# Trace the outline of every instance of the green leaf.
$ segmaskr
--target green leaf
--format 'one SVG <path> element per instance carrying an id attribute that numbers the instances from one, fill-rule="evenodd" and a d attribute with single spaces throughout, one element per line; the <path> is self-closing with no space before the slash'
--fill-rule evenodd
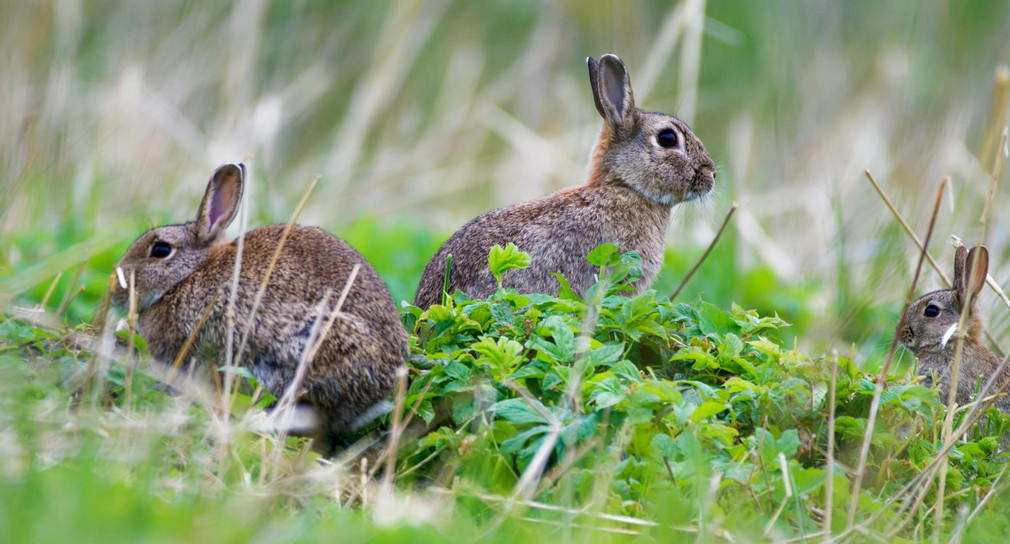
<path id="1" fill-rule="evenodd" d="M 799 438 L 797 429 L 788 429 L 781 434 L 780 438 L 775 442 L 779 453 L 781 453 L 788 458 L 795 456 L 801 444 Z"/>
<path id="2" fill-rule="evenodd" d="M 625 348 L 625 343 L 608 343 L 596 348 L 588 351 L 585 355 L 587 363 L 593 367 L 612 364 L 618 361 L 621 357 Z"/>
<path id="3" fill-rule="evenodd" d="M 253 375 L 246 367 L 240 366 L 220 366 L 217 370 L 221 373 L 231 373 L 236 376 L 245 378 L 250 380 L 254 379 Z"/>
<path id="4" fill-rule="evenodd" d="M 475 362 L 479 365 L 486 365 L 492 378 L 496 381 L 502 381 L 521 363 L 525 362 L 526 358 L 520 355 L 523 351 L 522 344 L 504 337 L 500 337 L 496 340 L 484 336 L 481 340 L 471 345 L 472 349 L 481 355 Z"/>
<path id="5" fill-rule="evenodd" d="M 666 459 L 672 462 L 678 458 L 680 454 L 680 449 L 677 443 L 671 436 L 664 434 L 657 434 L 651 439 L 650 446 L 653 452 L 661 459 Z"/>
<path id="6" fill-rule="evenodd" d="M 725 356 L 730 358 L 739 356 L 743 349 L 743 343 L 740 338 L 740 337 L 732 333 L 727 333 L 724 337 L 723 342 L 720 343 L 719 350 L 720 357 Z"/>
<path id="7" fill-rule="evenodd" d="M 590 395 L 590 402 L 600 409 L 611 407 L 619 403 L 625 399 L 627 394 L 627 388 L 623 386 L 616 377 L 609 377 L 591 385 L 593 389 Z"/>
<path id="8" fill-rule="evenodd" d="M 594 249 L 586 256 L 586 260 L 592 264 L 603 268 L 613 266 L 620 262 L 620 255 L 618 245 L 610 243 L 605 243 L 598 246 Z"/>
<path id="9" fill-rule="evenodd" d="M 568 324 L 559 315 L 552 315 L 543 321 L 537 329 L 546 329 L 553 341 L 548 340 L 542 336 L 536 336 L 530 339 L 529 347 L 538 351 L 538 358 L 547 362 L 568 362 L 574 360 L 577 346 L 575 336 Z"/>
<path id="10" fill-rule="evenodd" d="M 508 399 L 497 403 L 493 406 L 493 410 L 496 415 L 510 422 L 519 424 L 530 423 L 547 423 L 547 419 L 538 413 L 529 405 L 525 399 Z"/>
<path id="11" fill-rule="evenodd" d="M 713 416 L 725 410 L 727 406 L 723 403 L 714 401 L 705 401 L 694 410 L 689 419 L 690 422 L 697 423 L 703 419 Z"/>
<path id="12" fill-rule="evenodd" d="M 531 260 L 530 255 L 519 250 L 517 246 L 513 243 L 509 242 L 504 248 L 497 244 L 492 247 L 489 253 L 488 261 L 490 270 L 496 279 L 499 288 L 502 288 L 502 277 L 505 271 L 512 269 L 519 269 L 529 267 Z"/>

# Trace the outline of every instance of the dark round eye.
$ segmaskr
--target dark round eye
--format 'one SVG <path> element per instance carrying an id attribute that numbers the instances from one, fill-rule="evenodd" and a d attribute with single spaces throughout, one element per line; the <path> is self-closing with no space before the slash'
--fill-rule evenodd
<path id="1" fill-rule="evenodd" d="M 162 241 L 157 241 L 151 246 L 149 255 L 151 258 L 155 258 L 162 259 L 168 257 L 172 252 L 172 247 L 169 243 Z"/>
<path id="2" fill-rule="evenodd" d="M 923 316 L 931 318 L 936 317 L 940 314 L 941 310 L 938 306 L 934 304 L 930 304 L 925 308 Z"/>
<path id="3" fill-rule="evenodd" d="M 662 130 L 656 134 L 656 140 L 659 146 L 666 148 L 676 147 L 678 143 L 678 138 L 677 133 L 673 130 L 668 128 Z"/>

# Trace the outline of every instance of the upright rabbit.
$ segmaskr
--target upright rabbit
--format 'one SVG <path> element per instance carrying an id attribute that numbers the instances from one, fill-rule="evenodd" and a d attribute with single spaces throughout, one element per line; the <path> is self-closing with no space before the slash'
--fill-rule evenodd
<path id="1" fill-rule="evenodd" d="M 955 252 L 953 288 L 927 293 L 912 303 L 897 328 L 898 339 L 904 346 L 913 351 L 919 360 L 918 373 L 926 378 L 925 383 L 931 386 L 933 376 L 937 376 L 942 394 L 941 399 L 946 402 L 949 394 L 952 366 L 955 358 L 958 340 L 956 336 L 961 313 L 967 299 L 969 313 L 967 317 L 955 401 L 960 405 L 970 403 L 981 378 L 983 385 L 995 371 L 1001 360 L 981 342 L 983 328 L 976 310 L 977 297 L 985 284 L 988 266 L 988 252 L 984 246 L 975 247 L 969 253 L 962 245 Z M 1003 395 L 994 403 L 1002 412 L 1010 412 L 1010 399 Z M 1001 386 L 1010 376 L 1010 372 L 1005 371 L 994 385 Z"/>
<path id="2" fill-rule="evenodd" d="M 589 75 L 596 108 L 605 122 L 591 155 L 586 184 L 563 189 L 539 199 L 492 211 L 467 223 L 443 245 L 426 266 L 413 304 L 425 308 L 441 302 L 447 256 L 452 255 L 448 292 L 461 290 L 471 297 L 484 298 L 493 293 L 497 284 L 486 262 L 491 247 L 512 242 L 532 256 L 529 268 L 506 271 L 502 283 L 523 292 L 558 294 L 560 285 L 553 273 L 564 275 L 575 291 L 582 293 L 594 283 L 597 269 L 586 260 L 586 255 L 601 243 L 617 243 L 621 250 L 640 252 L 643 276 L 636 284 L 637 291 L 650 287 L 663 263 L 665 233 L 674 204 L 702 197 L 712 190 L 717 170 L 701 142 L 685 123 L 671 116 L 640 110 L 635 105 L 630 80 L 622 60 L 613 55 L 605 55 L 598 60 L 587 58 Z"/>
<path id="3" fill-rule="evenodd" d="M 284 224 L 254 229 L 245 234 L 240 275 L 235 293 L 234 340 L 233 352 L 237 352 L 242 337 L 252 329 L 241 361 L 270 393 L 279 398 L 292 382 L 327 289 L 333 292 L 326 309 L 327 319 L 355 264 L 361 268 L 333 325 L 307 369 L 297 399 L 312 406 L 321 422 L 321 433 L 327 436 L 351 430 L 374 413 L 394 387 L 397 370 L 405 361 L 408 337 L 387 287 L 369 263 L 347 243 L 318 228 L 295 226 L 284 244 L 256 314 L 251 316 L 254 300 L 283 234 Z M 172 363 L 212 301 L 213 305 L 188 354 L 216 364 L 224 360 L 227 329 L 226 310 L 230 297 L 238 241 L 227 242 L 223 233 L 235 216 L 242 196 L 245 167 L 240 164 L 227 164 L 214 171 L 194 222 L 155 228 L 138 237 L 117 267 L 118 283 L 112 290 L 112 302 L 124 309 L 128 305 L 131 274 L 137 295 L 138 329 L 157 361 Z"/>

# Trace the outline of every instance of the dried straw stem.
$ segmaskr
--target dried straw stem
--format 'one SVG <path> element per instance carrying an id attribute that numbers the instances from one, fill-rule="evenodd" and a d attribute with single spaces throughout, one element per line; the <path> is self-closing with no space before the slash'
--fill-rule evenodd
<path id="1" fill-rule="evenodd" d="M 727 213 L 722 223 L 715 236 L 700 258 L 694 265 L 669 298 L 673 302 L 700 266 L 708 256 L 715 246 L 736 210 L 740 206 L 736 203 L 733 203 Z"/>
<path id="2" fill-rule="evenodd" d="M 886 377 L 895 356 L 898 339 L 896 334 L 893 339 L 884 365 L 877 378 L 874 394 L 867 419 L 867 425 L 860 451 L 859 460 L 853 481 L 847 523 L 847 531 L 853 527 L 860 489 L 865 472 L 869 449 L 871 443 Z M 928 254 L 927 249 L 933 234 L 943 195 L 950 180 L 945 178 L 940 184 L 925 241 L 923 245 L 918 264 L 905 301 L 901 319 L 905 318 L 914 293 L 922 269 L 922 265 Z"/>

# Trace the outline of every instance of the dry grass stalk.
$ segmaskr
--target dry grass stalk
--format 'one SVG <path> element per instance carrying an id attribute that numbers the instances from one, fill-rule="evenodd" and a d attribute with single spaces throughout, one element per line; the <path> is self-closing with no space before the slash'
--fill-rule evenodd
<path id="1" fill-rule="evenodd" d="M 1000 154 L 1002 146 L 998 145 L 1000 138 L 1000 132 L 1005 127 L 1007 119 L 1007 101 L 1010 94 L 1010 68 L 1006 65 L 998 65 L 994 71 L 994 80 L 991 115 L 981 147 L 981 164 L 987 164 L 991 159 L 996 160 Z"/>
<path id="2" fill-rule="evenodd" d="M 133 372 L 136 361 L 134 351 L 135 344 L 134 335 L 136 335 L 138 294 L 136 290 L 136 271 L 131 269 L 129 280 L 128 306 L 127 329 L 128 334 L 127 345 L 127 353 L 125 379 L 125 400 L 124 404 L 127 415 L 130 410 L 132 392 Z"/>
<path id="3" fill-rule="evenodd" d="M 1010 483 L 1001 485 L 997 485 L 1006 473 L 1010 465 L 1004 465 L 1004 467 L 994 481 L 989 490 L 968 516 L 965 525 L 967 526 L 991 500 L 995 496 L 1000 495 L 1010 487 Z"/>
<path id="4" fill-rule="evenodd" d="M 314 359 L 319 349 L 331 330 L 333 325 L 338 318 L 348 295 L 360 270 L 360 264 L 355 264 L 334 307 L 324 321 L 325 309 L 332 293 L 328 290 L 318 307 L 315 323 L 310 332 L 308 341 L 297 366 L 295 375 L 282 396 L 278 399 L 271 417 L 279 431 L 276 436 L 276 444 L 272 462 L 268 463 L 271 467 L 279 465 L 283 451 L 282 445 L 286 439 L 288 430 L 293 419 L 296 399 L 300 393 L 301 384 L 307 371 L 309 365 Z"/>
<path id="5" fill-rule="evenodd" d="M 528 500 L 532 497 L 537 488 L 544 469 L 563 429 L 562 423 L 552 414 L 535 398 L 522 388 L 510 382 L 509 386 L 515 391 L 540 415 L 550 424 L 550 430 L 545 435 L 542 443 L 513 488 L 512 497 L 517 499 Z"/>
<path id="6" fill-rule="evenodd" d="M 70 284 L 66 290 L 64 296 L 59 305 L 56 314 L 57 317 L 61 316 L 69 305 L 80 293 L 83 289 L 83 287 L 74 294 L 74 290 L 87 263 L 87 259 L 81 262 L 73 277 Z"/>
<path id="7" fill-rule="evenodd" d="M 835 425 L 836 383 L 838 364 L 838 355 L 836 350 L 830 359 L 831 368 L 829 392 L 828 437 L 826 457 L 826 467 L 825 498 L 823 531 L 826 543 L 831 541 L 831 530 L 833 510 L 833 487 L 834 465 L 834 453 L 835 441 L 834 437 Z"/>
<path id="8" fill-rule="evenodd" d="M 223 380 L 223 387 L 220 383 L 221 379 L 220 372 L 214 372 L 215 383 L 219 393 L 218 398 L 220 402 L 219 415 L 219 424 L 227 421 L 231 405 L 231 394 L 232 384 L 235 379 L 235 371 L 238 359 L 234 357 L 235 327 L 235 316 L 238 293 L 238 287 L 244 254 L 245 236 L 248 224 L 248 216 L 249 198 L 244 198 L 240 204 L 238 219 L 240 234 L 237 239 L 236 246 L 235 261 L 233 267 L 229 295 L 225 309 L 225 345 L 223 354 L 224 366 L 227 370 Z M 247 187 L 252 185 L 251 169 L 243 169 L 244 183 Z M 243 160 L 249 161 L 248 155 Z"/>
<path id="9" fill-rule="evenodd" d="M 896 334 L 891 343 L 885 363 L 877 377 L 875 389 L 867 419 L 867 425 L 860 451 L 859 460 L 852 485 L 851 498 L 846 526 L 849 531 L 853 526 L 862 480 L 865 475 L 866 465 L 882 394 L 887 375 L 895 355 L 898 339 Z M 943 196 L 950 179 L 944 179 L 940 184 L 926 237 L 922 249 L 914 277 L 909 289 L 903 307 L 902 318 L 903 320 L 912 300 L 921 271 L 922 265 L 928 254 L 927 248 L 932 237 Z"/>
<path id="10" fill-rule="evenodd" d="M 398 384 L 395 399 L 395 403 L 385 455 L 385 470 L 382 482 L 382 492 L 388 495 L 392 493 L 395 473 L 396 455 L 404 427 L 401 423 L 407 388 L 407 373 L 406 368 L 402 367 L 397 370 Z"/>
<path id="11" fill-rule="evenodd" d="M 209 317 L 220 295 L 218 290 L 208 303 L 207 306 L 193 330 L 187 338 L 183 346 L 177 355 L 170 369 L 165 382 L 171 384 L 183 361 L 195 342 L 198 334 L 202 329 Z"/>
<path id="12" fill-rule="evenodd" d="M 951 371 L 951 378 L 946 406 L 948 407 L 942 430 L 943 442 L 948 441 L 952 429 L 956 394 L 958 385 L 960 367 L 963 354 L 965 328 L 972 302 L 972 297 L 966 297 L 961 308 L 954 362 Z M 986 240 L 988 219 L 994 203 L 1002 168 L 1001 153 L 997 152 L 989 191 L 979 221 L 979 243 L 984 245 Z M 934 511 L 935 518 L 933 532 L 933 543 L 939 543 L 943 519 L 947 469 L 947 464 L 943 463 L 940 468 L 936 505 Z M 978 259 L 973 259 L 971 270 L 966 271 L 968 280 L 967 293 L 974 293 L 975 269 L 978 264 Z M 1006 138 L 1005 130 L 1000 142 L 1005 144 Z"/>
<path id="13" fill-rule="evenodd" d="M 92 322 L 92 328 L 96 330 L 99 338 L 99 345 L 107 333 L 107 319 L 111 304 L 111 294 L 114 282 L 116 281 L 115 275 L 109 275 L 107 282 L 107 287 Z M 91 357 L 85 377 L 80 389 L 83 397 L 87 398 L 92 381 L 97 373 L 99 363 L 104 357 L 104 350 L 100 349 L 96 349 L 95 354 Z"/>
<path id="14" fill-rule="evenodd" d="M 923 253 L 934 270 L 941 278 L 947 287 L 951 287 L 951 281 L 932 257 L 926 250 L 924 245 L 900 213 L 894 206 L 890 200 L 869 170 L 865 170 L 865 174 L 875 189 L 882 200 L 905 231 L 915 244 L 919 251 Z M 945 184 L 950 183 L 950 178 L 945 178 L 943 182 Z"/>
<path id="15" fill-rule="evenodd" d="M 313 180 L 295 209 L 289 221 L 283 230 L 279 241 L 256 294 L 247 322 L 247 326 L 234 359 L 234 365 L 239 366 L 249 339 L 255 325 L 255 318 L 265 293 L 267 286 L 291 231 L 295 223 L 305 207 L 321 176 L 317 175 Z M 237 392 L 238 380 L 228 389 L 230 397 L 228 404 L 230 412 Z"/>
<path id="16" fill-rule="evenodd" d="M 951 281 L 924 247 L 914 232 L 897 209 L 893 205 L 890 200 L 868 170 L 864 171 L 868 178 L 880 197 L 899 223 L 915 244 L 920 251 L 925 253 L 927 259 L 936 273 L 940 276 L 944 284 L 948 288 L 952 286 Z M 987 277 L 986 283 L 999 297 L 1010 310 L 1010 301 L 996 282 L 991 277 Z M 989 331 L 985 331 L 987 339 L 999 354 L 1003 354 L 1002 348 Z M 958 244 L 961 240 L 954 237 Z M 949 182 L 949 177 L 944 180 Z"/>
<path id="17" fill-rule="evenodd" d="M 697 262 L 694 265 L 669 298 L 673 302 L 691 278 L 713 249 L 716 244 L 719 240 L 723 232 L 739 206 L 737 203 L 733 203 L 726 215 L 722 223 L 711 242 Z"/>
<path id="18" fill-rule="evenodd" d="M 562 513 L 575 517 L 585 516 L 605 521 L 640 527 L 661 527 L 660 523 L 631 516 L 594 512 L 585 508 L 573 508 L 530 500 L 521 500 L 513 498 L 478 492 L 462 492 L 436 487 L 429 490 L 435 493 L 453 496 L 463 495 L 498 504 L 509 504 L 539 510 Z M 673 530 L 684 532 L 696 533 L 700 530 L 696 527 L 667 527 Z"/>
<path id="19" fill-rule="evenodd" d="M 81 286 L 66 300 L 66 304 L 60 307 L 55 315 L 58 320 L 66 310 L 68 306 L 74 302 L 78 297 L 78 296 L 86 290 L 87 287 Z"/>
<path id="20" fill-rule="evenodd" d="M 348 295 L 360 270 L 360 264 L 355 264 L 349 275 L 334 307 L 325 320 L 317 319 L 316 323 L 321 325 L 316 336 L 310 333 L 310 338 L 302 355 L 292 382 L 278 401 L 275 413 L 279 413 L 293 407 L 308 366 L 315 357 L 339 316 Z M 329 295 L 320 304 L 321 311 L 325 311 L 325 305 L 328 301 Z"/>
<path id="21" fill-rule="evenodd" d="M 986 410 L 993 405 L 997 397 L 1010 389 L 1010 380 L 1004 383 L 993 395 L 988 395 L 998 377 L 1010 363 L 1010 355 L 1007 355 L 978 393 L 979 400 L 971 403 L 971 407 L 949 439 L 918 475 L 914 477 L 884 503 L 879 510 L 858 525 L 848 528 L 834 539 L 839 542 L 855 533 L 867 535 L 867 528 L 887 512 L 897 519 L 907 511 L 914 510 L 921 502 L 928 488 L 939 469 L 939 465 L 945 463 L 947 457 L 957 443 L 981 418 Z M 916 501 L 907 501 L 896 513 L 888 510 L 893 504 L 908 497 L 910 493 L 917 490 L 921 493 Z M 892 528 L 890 534 L 895 533 L 911 519 L 911 513 L 908 519 Z"/>
<path id="22" fill-rule="evenodd" d="M 40 303 L 36 306 L 34 311 L 37 312 L 43 311 L 55 289 L 58 283 L 62 277 L 62 272 L 59 272 L 51 283 L 46 292 Z"/>
<path id="23" fill-rule="evenodd" d="M 963 354 L 965 329 L 972 302 L 972 297 L 966 297 L 960 310 L 960 317 L 957 329 L 958 330 L 954 361 L 951 370 L 951 376 L 946 404 L 948 408 L 944 419 L 941 436 L 944 442 L 948 441 L 952 430 L 958 384 L 960 377 L 960 370 Z M 937 497 L 934 509 L 934 521 L 932 541 L 939 544 L 943 522 L 947 469 L 947 463 L 942 463 L 939 472 L 937 488 Z M 995 170 L 979 223 L 979 244 L 985 244 L 987 218 L 992 206 L 998 181 Z M 968 294 L 974 292 L 975 268 L 978 264 L 977 259 L 972 261 L 972 269 L 967 271 L 968 285 L 967 290 Z"/>
<path id="24" fill-rule="evenodd" d="M 285 227 L 262 280 L 256 294 L 248 319 L 249 325 L 242 338 L 235 358 L 236 364 L 239 364 L 243 355 L 253 328 L 252 324 L 260 306 L 270 279 L 285 245 L 288 237 L 298 218 L 304 209 L 321 176 L 316 175 L 299 202 Z"/>

